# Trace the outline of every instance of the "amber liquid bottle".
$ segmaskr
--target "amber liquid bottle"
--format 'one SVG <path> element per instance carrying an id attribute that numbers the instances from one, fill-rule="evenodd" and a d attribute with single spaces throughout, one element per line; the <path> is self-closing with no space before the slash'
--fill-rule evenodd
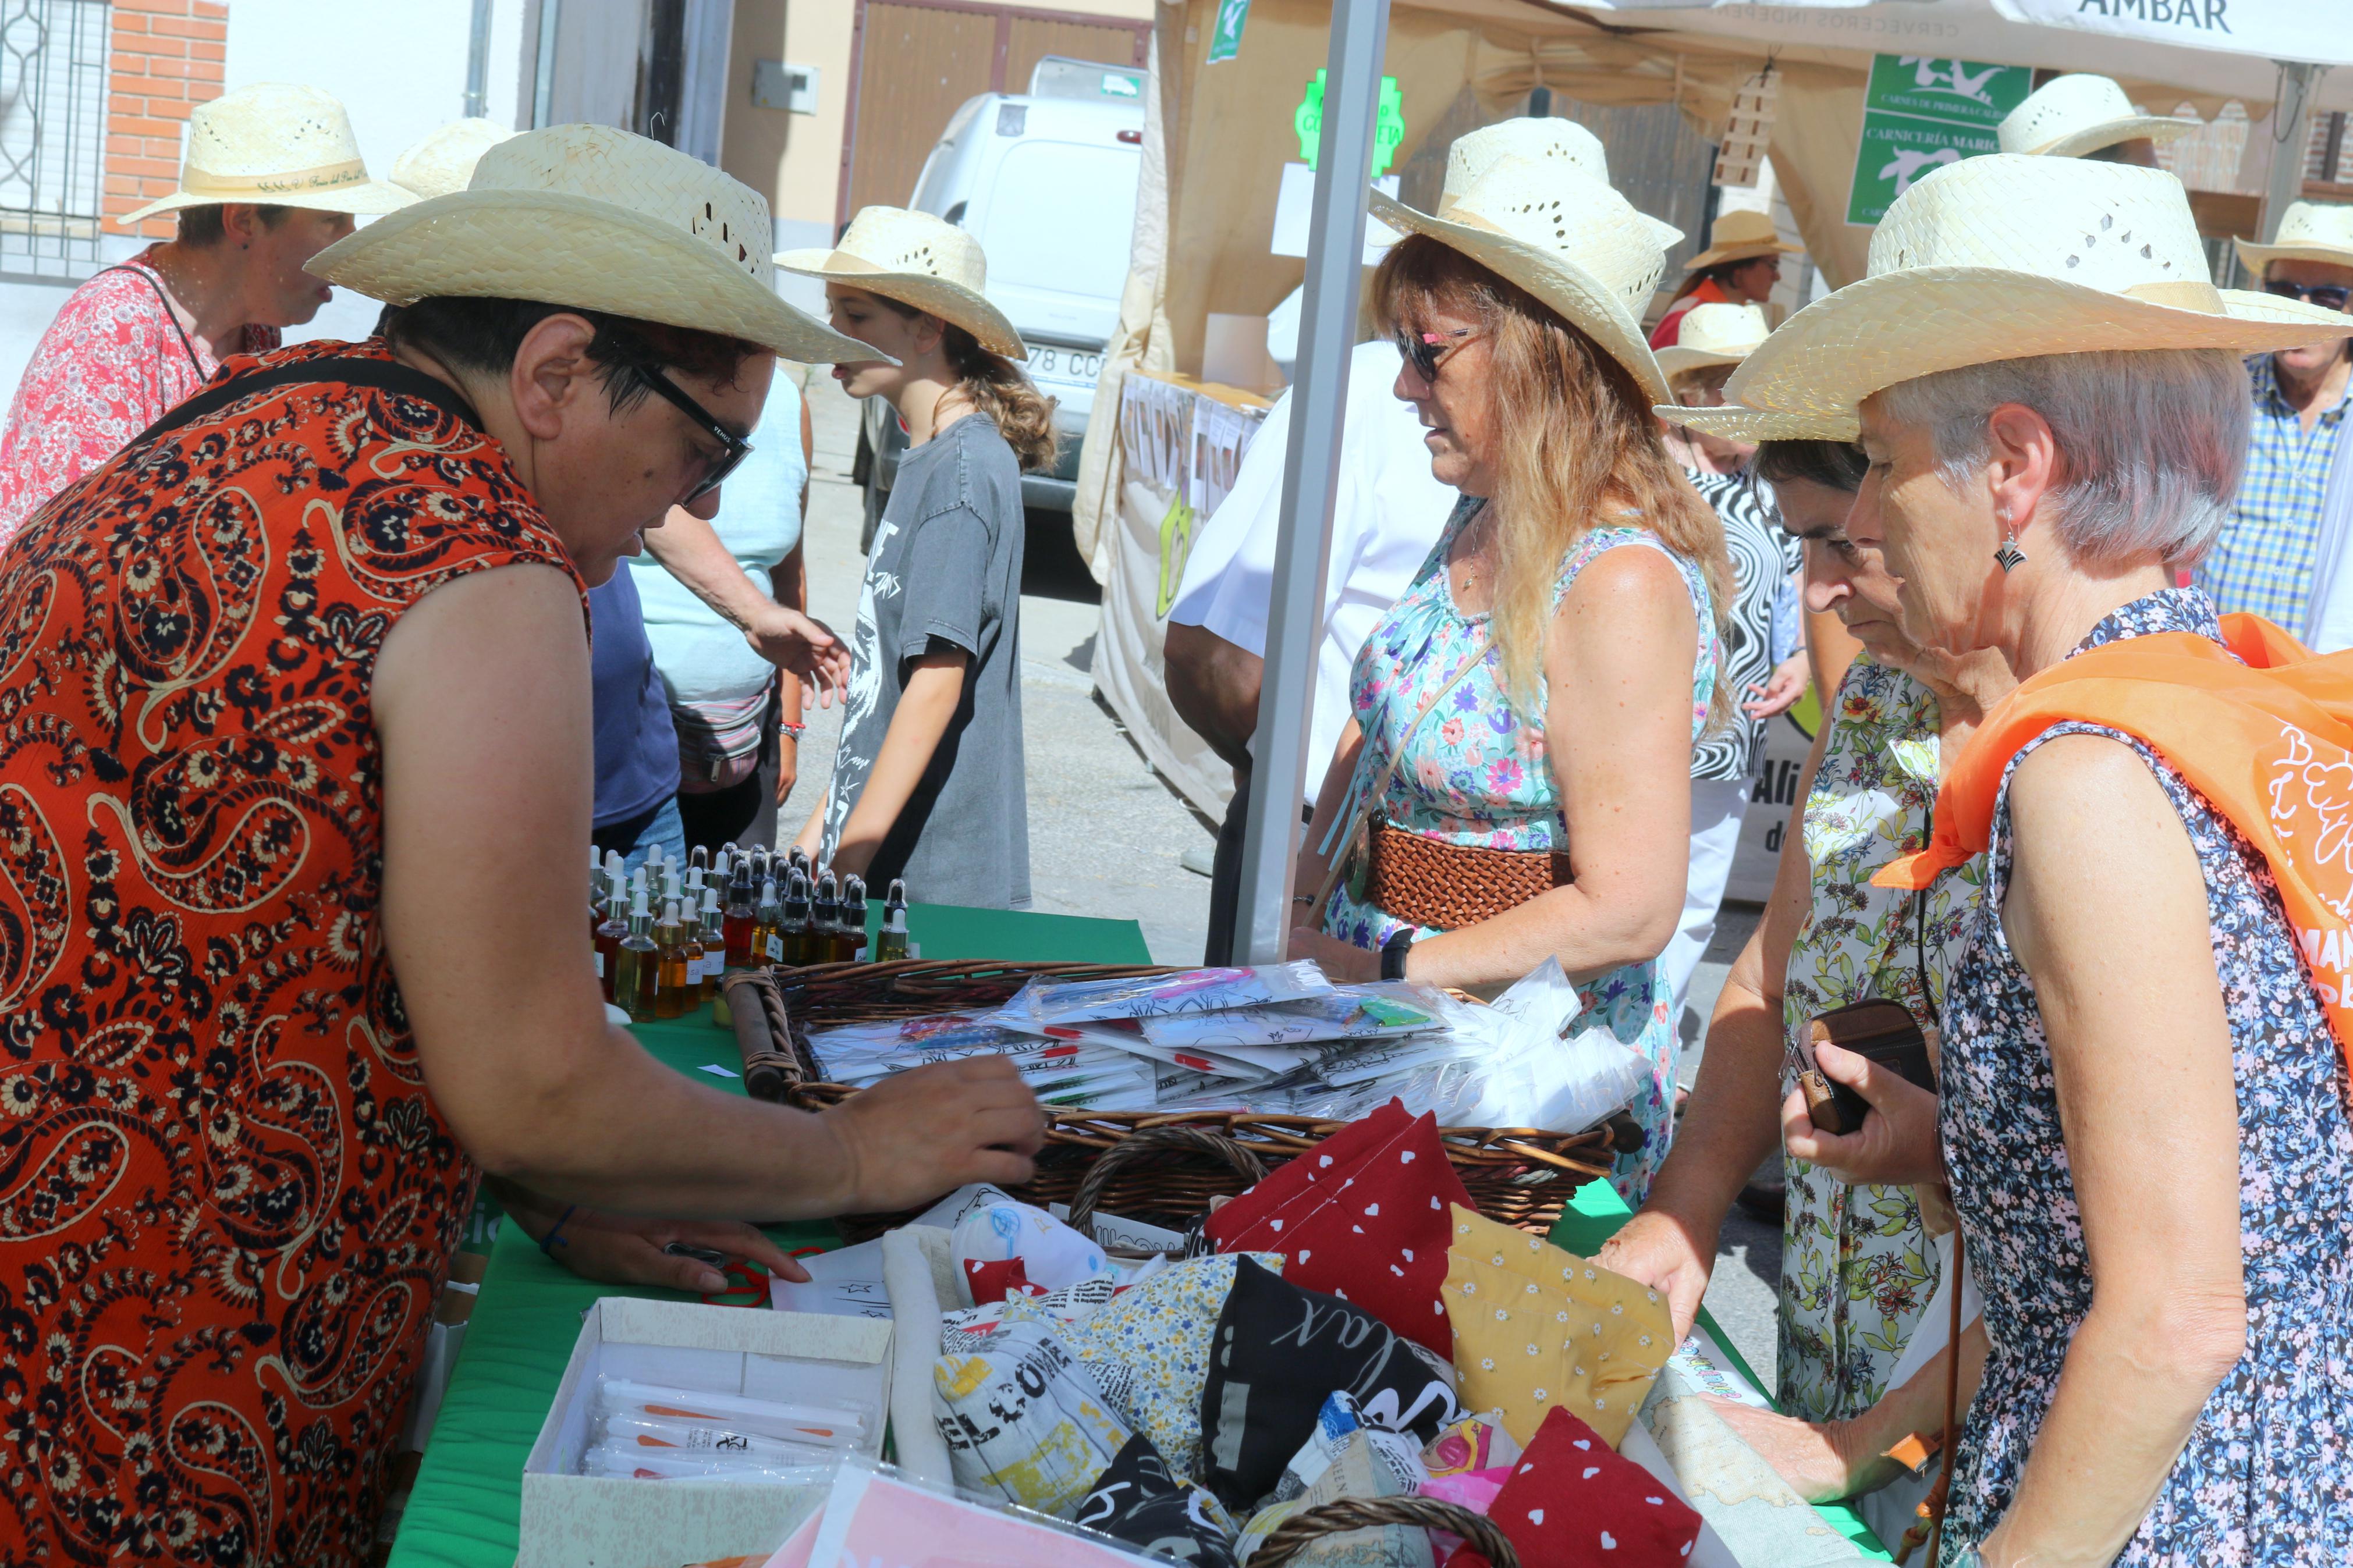
<path id="1" fill-rule="evenodd" d="M 643 892 L 634 896 L 628 933 L 620 942 L 616 973 L 617 1002 L 628 1011 L 633 1021 L 643 1022 L 653 1019 L 653 1003 L 659 988 L 659 955 L 651 935 L 652 920 Z"/>
<path id="2" fill-rule="evenodd" d="M 808 883 L 797 873 L 792 873 L 782 908 L 777 934 L 781 963 L 793 968 L 824 961 L 813 943 L 813 927 Z"/>
<path id="3" fill-rule="evenodd" d="M 756 917 L 750 859 L 745 858 L 735 861 L 723 911 L 724 955 L 726 966 L 733 968 L 749 967 L 754 963 L 753 945 Z"/>
<path id="4" fill-rule="evenodd" d="M 763 881 L 755 914 L 751 944 L 754 964 L 764 966 L 784 961 L 786 951 L 779 928 L 783 916 L 774 879 Z"/>
<path id="5" fill-rule="evenodd" d="M 849 963 L 857 961 L 860 952 L 866 944 L 866 927 L 868 920 L 867 890 L 861 878 L 852 875 L 845 879 L 840 913 L 835 931 L 833 954 L 834 962 Z"/>
<path id="6" fill-rule="evenodd" d="M 719 992 L 718 982 L 724 969 L 723 919 L 716 890 L 706 887 L 700 913 L 699 942 L 702 954 L 697 1000 L 716 1005 Z"/>
<path id="7" fill-rule="evenodd" d="M 617 884 L 607 895 L 605 918 L 596 929 L 595 939 L 597 973 L 604 999 L 608 1003 L 615 1002 L 621 941 L 628 933 L 628 922 L 623 913 L 624 904 Z"/>
<path id="8" fill-rule="evenodd" d="M 681 1016 L 687 1005 L 687 952 L 685 929 L 681 923 L 679 901 L 668 900 L 653 933 L 657 948 L 658 981 L 653 1002 L 654 1017 L 671 1020 Z"/>
<path id="9" fill-rule="evenodd" d="M 823 963 L 835 962 L 835 942 L 841 913 L 838 881 L 830 868 L 821 871 L 817 880 L 808 925 L 807 963 Z"/>

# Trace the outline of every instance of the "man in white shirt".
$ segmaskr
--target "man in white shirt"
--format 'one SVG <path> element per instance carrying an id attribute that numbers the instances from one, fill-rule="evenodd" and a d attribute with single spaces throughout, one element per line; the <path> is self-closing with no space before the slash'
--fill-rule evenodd
<path id="1" fill-rule="evenodd" d="M 1229 963 L 1250 784 L 1250 744 L 1256 727 L 1290 419 L 1289 392 L 1272 407 L 1243 459 L 1233 489 L 1196 537 L 1166 632 L 1166 680 L 1176 711 L 1236 770 L 1236 791 L 1219 837 L 1205 963 Z M 1318 647 L 1305 801 L 1311 806 L 1350 714 L 1349 673 L 1364 642 L 1425 561 L 1458 497 L 1434 478 L 1415 409 L 1392 394 L 1401 360 L 1393 343 L 1377 341 L 1354 349 L 1336 481 L 1324 630 Z"/>

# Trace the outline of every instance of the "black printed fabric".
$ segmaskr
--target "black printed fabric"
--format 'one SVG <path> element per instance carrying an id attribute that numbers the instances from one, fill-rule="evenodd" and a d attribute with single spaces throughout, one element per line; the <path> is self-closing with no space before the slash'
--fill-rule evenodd
<path id="1" fill-rule="evenodd" d="M 1074 1523 L 1092 1528 L 1152 1555 L 1202 1568 L 1236 1568 L 1232 1542 L 1237 1530 L 1216 1499 L 1201 1488 L 1177 1481 L 1150 1439 L 1139 1432 L 1120 1450 L 1071 1516 Z"/>
<path id="2" fill-rule="evenodd" d="M 1201 1410 L 1207 1485 L 1224 1506 L 1244 1514 L 1276 1487 L 1285 1465 L 1309 1436 L 1326 1398 L 1336 1391 L 1351 1394 L 1369 1426 L 1410 1434 L 1425 1445 L 1461 1415 L 1450 1367 L 1345 1300 L 1302 1289 L 1242 1257 L 1218 1324 Z"/>

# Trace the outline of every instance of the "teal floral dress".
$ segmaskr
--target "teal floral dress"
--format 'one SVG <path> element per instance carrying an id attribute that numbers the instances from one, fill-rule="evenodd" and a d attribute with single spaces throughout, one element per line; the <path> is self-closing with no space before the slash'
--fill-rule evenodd
<path id="1" fill-rule="evenodd" d="M 1481 502 L 1461 500 L 1410 587 L 1377 626 L 1353 667 L 1350 699 L 1364 738 L 1342 823 L 1352 820 L 1361 798 L 1403 744 L 1405 757 L 1378 805 L 1389 825 L 1460 845 L 1526 851 L 1566 847 L 1566 824 L 1541 726 L 1524 722 L 1502 693 L 1500 655 L 1490 639 L 1488 616 L 1463 614 L 1454 604 L 1446 566 L 1449 550 Z M 1617 1160 L 1611 1183 L 1630 1205 L 1638 1206 L 1671 1142 L 1678 1038 L 1669 1016 L 1671 997 L 1648 962 L 1610 970 L 1580 988 L 1588 1019 L 1601 1023 L 1651 1063 L 1651 1084 L 1632 1110 L 1647 1134 L 1643 1149 Z M 1654 548 L 1673 563 L 1689 594 L 1702 633 L 1692 677 L 1692 728 L 1695 742 L 1704 727 L 1723 656 L 1709 593 L 1698 565 L 1668 550 L 1647 528 L 1615 525 L 1588 531 L 1564 560 L 1553 591 L 1556 607 L 1588 564 L 1612 548 Z M 1324 930 L 1361 948 L 1377 949 L 1400 930 L 1433 934 L 1389 917 L 1341 886 L 1325 914 Z M 1417 728 L 1415 721 L 1426 702 L 1472 658 L 1481 662 Z"/>
<path id="2" fill-rule="evenodd" d="M 1923 847 L 1940 774 L 1940 709 L 1934 694 L 1907 676 L 1860 656 L 1840 687 L 1824 755 L 1803 812 L 1802 840 L 1811 879 L 1810 908 L 1793 942 L 1784 984 L 1784 1098 L 1794 1088 L 1808 1020 L 1829 1009 L 1875 997 L 1901 1000 L 1925 1023 L 1944 1004 L 1947 977 L 1972 928 L 1984 877 L 1983 857 L 1939 878 L 1921 906 L 1910 893 L 1873 887 L 1870 879 L 1895 857 Z M 1787 1191 L 1778 1325 L 1778 1395 L 1784 1413 L 1817 1422 L 1850 1417 L 1877 1403 L 1939 1280 L 1940 1266 L 1910 1187 L 1850 1184 L 1784 1152 Z"/>

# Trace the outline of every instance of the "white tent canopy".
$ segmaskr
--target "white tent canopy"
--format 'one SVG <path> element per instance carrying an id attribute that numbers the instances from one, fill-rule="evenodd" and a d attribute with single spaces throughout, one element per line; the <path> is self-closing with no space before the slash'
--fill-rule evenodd
<path id="1" fill-rule="evenodd" d="M 2237 99 L 2253 113 L 2277 97 L 2280 61 L 2353 67 L 2353 6 L 2343 0 L 1778 0 L 1768 5 L 1736 0 L 1697 5 L 1675 0 L 1573 0 L 1573 8 L 1593 15 L 1598 24 L 1633 40 L 1656 31 L 1712 36 L 1796 50 L 1906 53 L 2066 71 L 2087 71 L 2176 89 L 2211 112 L 2222 100 Z M 2324 78 L 2315 108 L 2353 110 L 2353 71 Z"/>

